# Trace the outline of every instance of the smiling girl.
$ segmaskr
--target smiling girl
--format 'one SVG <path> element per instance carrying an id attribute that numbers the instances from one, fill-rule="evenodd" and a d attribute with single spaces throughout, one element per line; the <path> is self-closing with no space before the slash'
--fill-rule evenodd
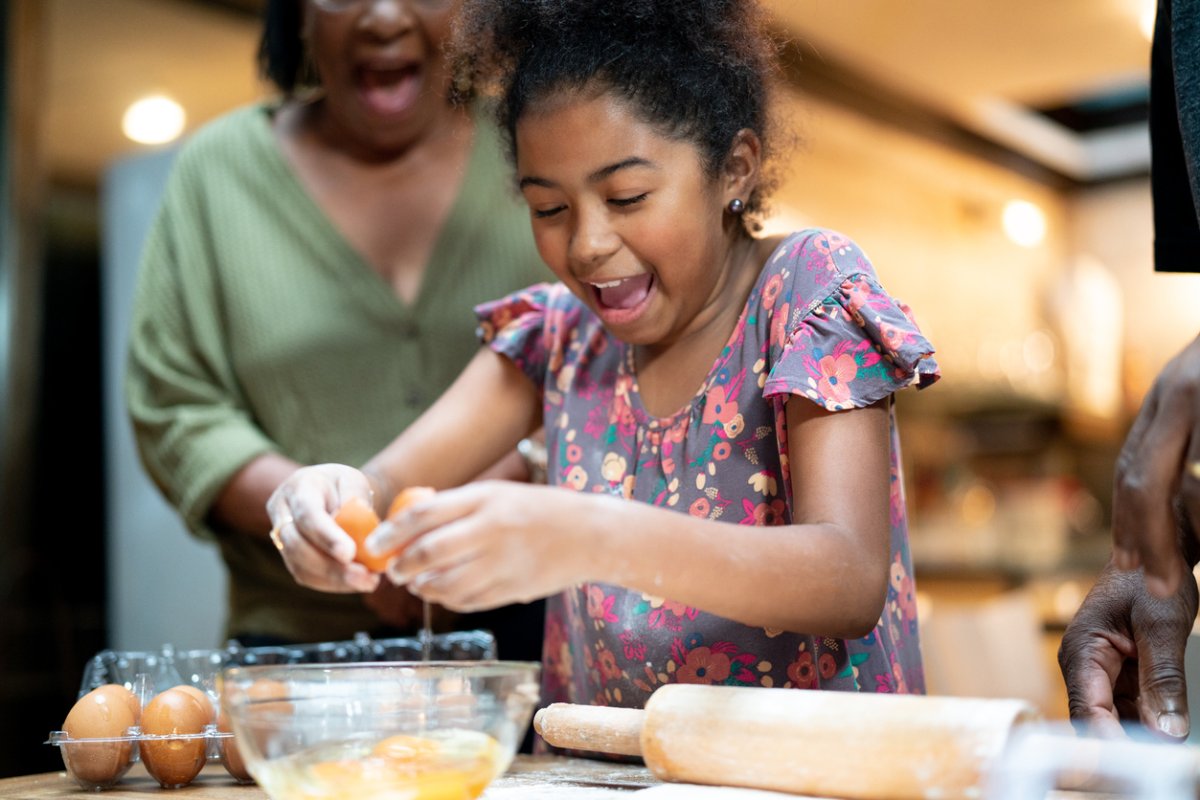
<path id="1" fill-rule="evenodd" d="M 764 198 L 772 51 L 755 4 L 744 0 L 545 0 L 536 3 L 466 0 L 460 29 L 457 86 L 495 89 L 539 252 L 560 282 L 536 286 L 476 309 L 486 347 L 439 402 L 360 471 L 336 464 L 301 469 L 268 503 L 285 560 L 300 583 L 331 591 L 355 591 L 370 581 L 329 514 L 350 496 L 372 496 L 381 508 L 404 486 L 422 483 L 445 489 L 374 532 L 371 544 L 380 551 L 406 544 L 387 572 L 423 597 L 464 611 L 549 596 L 543 700 L 640 706 L 658 684 L 675 681 L 868 691 L 924 691 L 891 394 L 908 384 L 927 385 L 939 377 L 931 348 L 901 304 L 886 295 L 864 253 L 843 235 L 817 228 L 770 240 L 751 234 Z M 544 421 L 552 486 L 461 483 Z"/>

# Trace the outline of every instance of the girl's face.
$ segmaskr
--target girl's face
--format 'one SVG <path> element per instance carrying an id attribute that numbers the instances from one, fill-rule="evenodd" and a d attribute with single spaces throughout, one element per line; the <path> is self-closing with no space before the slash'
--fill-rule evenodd
<path id="1" fill-rule="evenodd" d="M 630 104 L 608 93 L 582 94 L 542 102 L 525 110 L 515 127 L 518 180 L 531 212 L 533 233 L 540 254 L 558 278 L 592 309 L 614 335 L 632 344 L 665 347 L 696 332 L 733 302 L 740 308 L 744 298 L 722 290 L 729 282 L 735 233 L 725 222 L 725 207 L 733 197 L 747 198 L 745 187 L 705 173 L 698 148 L 689 141 L 665 137 L 631 110 Z"/>
<path id="2" fill-rule="evenodd" d="M 457 0 L 305 0 L 305 34 L 325 95 L 325 105 L 336 130 L 361 147 L 384 154 L 407 148 L 432 128 L 447 111 L 447 69 L 443 55 L 443 43 L 448 35 Z"/>

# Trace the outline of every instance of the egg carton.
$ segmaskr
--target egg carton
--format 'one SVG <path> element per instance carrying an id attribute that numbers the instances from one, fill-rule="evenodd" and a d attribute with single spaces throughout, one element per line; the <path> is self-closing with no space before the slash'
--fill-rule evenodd
<path id="1" fill-rule="evenodd" d="M 205 693 L 215 710 L 220 708 L 219 673 L 226 667 L 237 666 L 368 662 L 493 660 L 496 656 L 495 638 L 489 631 L 475 630 L 435 634 L 426 641 L 421 636 L 378 639 L 360 633 L 350 640 L 287 646 L 244 647 L 234 639 L 220 649 L 177 650 L 169 644 L 156 651 L 127 651 L 105 650 L 96 654 L 85 666 L 78 695 L 80 699 L 99 687 L 116 684 L 130 691 L 143 709 L 159 694 L 174 687 L 191 686 Z M 127 728 L 121 735 L 73 738 L 65 730 L 52 731 L 45 743 L 59 747 L 68 774 L 85 790 L 101 790 L 117 785 L 133 764 L 144 760 L 148 771 L 165 789 L 186 786 L 206 763 L 219 763 L 239 783 L 252 783 L 237 754 L 233 734 L 210 722 L 198 733 L 152 736 L 136 726 Z M 156 764 L 155 753 L 171 753 L 169 763 Z"/>

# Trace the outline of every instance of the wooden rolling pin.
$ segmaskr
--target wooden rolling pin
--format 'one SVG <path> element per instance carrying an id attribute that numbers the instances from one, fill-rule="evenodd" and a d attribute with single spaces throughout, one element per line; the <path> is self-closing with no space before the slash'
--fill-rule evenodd
<path id="1" fill-rule="evenodd" d="M 1014 725 L 1038 719 L 1037 711 L 1024 701 L 669 684 L 656 690 L 643 710 L 554 703 L 536 714 L 533 727 L 551 746 L 641 756 L 656 776 L 665 781 L 743 787 L 858 800 L 918 800 L 981 797 L 985 770 L 1000 754 Z"/>

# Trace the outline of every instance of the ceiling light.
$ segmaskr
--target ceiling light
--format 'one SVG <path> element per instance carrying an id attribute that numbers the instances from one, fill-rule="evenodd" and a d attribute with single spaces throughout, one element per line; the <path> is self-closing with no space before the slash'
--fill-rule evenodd
<path id="1" fill-rule="evenodd" d="M 1156 0 L 1143 0 L 1139 23 L 1140 28 L 1144 36 L 1148 40 L 1152 40 L 1154 31 L 1156 15 Z"/>
<path id="2" fill-rule="evenodd" d="M 156 95 L 143 98 L 130 105 L 123 116 L 122 125 L 123 131 L 128 138 L 138 143 L 151 145 L 168 143 L 179 137 L 185 127 L 185 111 L 176 101 L 161 95 Z"/>
<path id="3" fill-rule="evenodd" d="M 1040 208 L 1033 203 L 1023 200 L 1011 200 L 1004 206 L 1002 218 L 1003 229 L 1010 240 L 1022 247 L 1034 248 L 1044 240 L 1046 231 L 1046 219 Z"/>

